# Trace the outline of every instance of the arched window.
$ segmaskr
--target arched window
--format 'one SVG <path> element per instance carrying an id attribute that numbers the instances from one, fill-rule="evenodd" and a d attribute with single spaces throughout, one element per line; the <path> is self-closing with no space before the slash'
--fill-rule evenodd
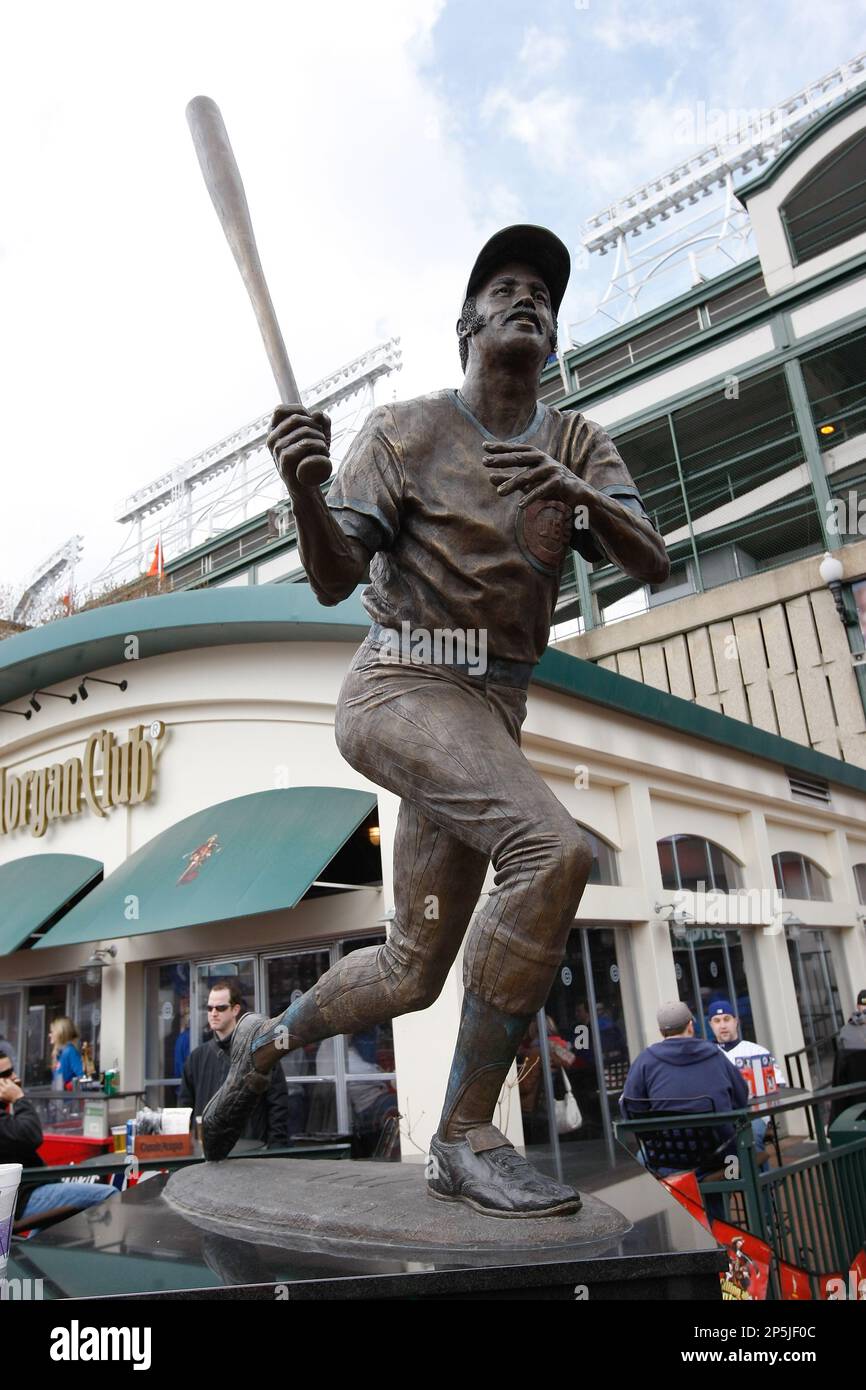
<path id="1" fill-rule="evenodd" d="M 783 896 L 794 899 L 826 901 L 830 901 L 829 877 L 822 868 L 810 859 L 797 852 L 781 852 L 773 855 L 773 863 L 776 886 Z"/>
<path id="2" fill-rule="evenodd" d="M 866 206 L 862 191 L 864 161 L 866 161 L 866 130 L 860 130 L 832 152 L 803 178 L 780 207 L 780 216 L 788 237 L 794 264 L 799 264 L 825 252 L 866 231 Z"/>
<path id="3" fill-rule="evenodd" d="M 866 862 L 862 862 L 854 865 L 853 870 L 859 903 L 866 905 Z"/>
<path id="4" fill-rule="evenodd" d="M 741 887 L 739 865 L 725 850 L 713 842 L 697 836 L 678 834 L 659 840 L 657 845 L 664 889 L 668 890 L 707 891 L 729 892 Z"/>
<path id="5" fill-rule="evenodd" d="M 617 852 L 611 844 L 582 823 L 575 822 L 590 841 L 593 851 L 593 862 L 587 883 L 592 884 L 619 886 L 620 882 L 617 859 Z"/>

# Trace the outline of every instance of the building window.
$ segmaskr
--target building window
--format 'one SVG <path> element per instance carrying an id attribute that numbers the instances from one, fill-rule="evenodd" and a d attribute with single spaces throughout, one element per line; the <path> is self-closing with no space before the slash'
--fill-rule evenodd
<path id="1" fill-rule="evenodd" d="M 805 900 L 830 901 L 829 877 L 822 868 L 813 861 L 796 852 L 782 852 L 772 855 L 776 886 L 784 897 Z"/>
<path id="2" fill-rule="evenodd" d="M 388 1021 L 353 1035 L 342 1035 L 296 1049 L 281 1061 L 289 1093 L 290 1136 L 351 1134 L 353 1157 L 400 1158 L 399 1137 L 392 1023 Z M 280 1013 L 316 983 L 332 964 L 358 950 L 376 951 L 384 942 L 384 935 L 341 942 L 327 948 L 294 952 L 269 958 L 265 963 L 266 1012 L 272 1017 Z"/>
<path id="3" fill-rule="evenodd" d="M 866 428 L 866 332 L 861 331 L 821 347 L 801 358 L 803 378 L 811 410 L 818 445 L 822 451 L 838 448 L 840 444 L 861 436 Z M 847 502 L 847 492 L 862 483 L 862 456 L 851 469 L 833 470 L 828 481 L 832 491 Z M 845 533 L 852 539 L 859 539 L 855 530 Z M 855 529 L 858 518 L 852 519 Z"/>
<path id="4" fill-rule="evenodd" d="M 709 1005 L 719 998 L 728 998 L 733 1004 L 739 1019 L 741 1039 L 755 1041 L 754 1021 L 740 933 L 736 928 L 697 927 L 687 928 L 671 927 L 671 943 L 679 996 L 694 1014 L 696 1031 L 711 1042 L 714 1038 L 708 1016 Z"/>
<path id="5" fill-rule="evenodd" d="M 715 843 L 699 837 L 681 834 L 667 837 L 657 842 L 663 885 L 666 890 L 675 891 L 681 890 L 699 892 L 732 892 L 741 886 L 740 867 L 728 853 Z"/>
<path id="6" fill-rule="evenodd" d="M 89 984 L 85 975 L 31 983 L 24 988 L 24 1036 L 19 1038 L 20 1048 L 16 1062 L 26 1087 L 50 1085 L 52 1078 L 52 1049 L 47 1037 L 53 1020 L 61 1016 L 70 1016 L 79 1031 L 75 1044 L 81 1052 L 86 1042 L 90 1060 L 95 1071 L 100 1069 L 101 976 Z"/>
<path id="7" fill-rule="evenodd" d="M 199 962 L 183 961 L 150 964 L 146 971 L 146 1081 L 148 1105 L 175 1106 L 184 1063 L 190 1050 L 210 1040 L 205 1008 L 209 991 L 220 979 L 237 978 L 247 1006 L 270 1017 L 279 1015 L 346 955 L 364 948 L 375 950 L 385 942 L 384 934 L 292 950 Z M 399 1159 L 400 1153 L 392 1024 L 388 1022 L 355 1035 L 338 1037 L 293 1050 L 280 1062 L 289 1094 L 289 1137 L 350 1135 L 353 1158 Z M 366 867 L 375 877 L 376 865 Z"/>
<path id="8" fill-rule="evenodd" d="M 860 130 L 832 152 L 802 179 L 780 208 L 780 215 L 788 236 L 794 264 L 800 264 L 866 232 L 866 206 L 862 191 L 864 161 L 866 157 L 866 131 Z"/>
<path id="9" fill-rule="evenodd" d="M 582 823 L 576 822 L 591 844 L 593 853 L 593 862 L 587 882 L 591 884 L 600 884 L 618 886 L 620 882 L 617 852 L 612 845 Z"/>
<path id="10" fill-rule="evenodd" d="M 832 933 L 796 926 L 787 926 L 786 937 L 800 1015 L 812 1074 L 812 1085 L 827 1085 L 831 1082 L 835 1052 L 835 1035 L 844 1022 L 831 946 Z"/>
<path id="11" fill-rule="evenodd" d="M 857 888 L 858 900 L 861 904 L 866 905 L 866 862 L 855 864 L 853 869 L 856 887 Z"/>
<path id="12" fill-rule="evenodd" d="M 621 434 L 614 441 L 640 492 L 646 509 L 666 541 L 674 570 L 668 584 L 673 586 L 678 570 L 681 583 L 692 582 L 696 589 L 706 589 L 824 548 L 821 520 L 811 487 L 799 484 L 798 469 L 804 458 L 797 423 L 784 373 L 776 368 L 741 380 L 733 400 L 718 391 Z M 635 586 L 608 564 L 594 564 L 590 583 L 601 607 L 609 610 Z M 777 500 L 768 503 L 758 488 L 776 481 Z M 680 596 L 672 586 L 652 598 L 655 603 Z M 606 612 L 605 622 L 625 615 L 624 611 Z"/>

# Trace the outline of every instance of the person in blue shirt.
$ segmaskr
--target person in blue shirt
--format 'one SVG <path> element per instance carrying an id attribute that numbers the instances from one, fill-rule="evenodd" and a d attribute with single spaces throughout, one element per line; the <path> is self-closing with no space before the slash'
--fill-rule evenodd
<path id="1" fill-rule="evenodd" d="M 695 1036 L 694 1021 L 689 1007 L 682 1001 L 670 1001 L 658 1009 L 657 1019 L 661 1040 L 644 1049 L 630 1066 L 619 1105 L 626 1119 L 645 1114 L 639 1102 L 653 1101 L 662 1110 L 667 1099 L 681 1103 L 691 1100 L 705 1102 L 702 1107 L 706 1111 L 724 1112 L 743 1109 L 748 1105 L 748 1088 L 738 1068 L 730 1064 L 717 1045 Z M 704 1202 L 710 1219 L 725 1218 L 724 1202 L 720 1194 L 708 1194 Z M 734 1141 L 733 1126 L 723 1125 L 715 1132 L 721 1143 Z M 660 1168 L 657 1176 L 666 1176 L 680 1169 Z M 635 1108 L 630 1105 L 633 1100 L 639 1103 Z"/>
<path id="2" fill-rule="evenodd" d="M 74 1078 L 79 1078 L 85 1073 L 80 1052 L 76 1042 L 79 1036 L 77 1028 L 73 1021 L 67 1016 L 61 1016 L 53 1020 L 49 1030 L 48 1039 L 52 1049 L 52 1079 L 54 1084 L 65 1089 L 71 1088 Z"/>

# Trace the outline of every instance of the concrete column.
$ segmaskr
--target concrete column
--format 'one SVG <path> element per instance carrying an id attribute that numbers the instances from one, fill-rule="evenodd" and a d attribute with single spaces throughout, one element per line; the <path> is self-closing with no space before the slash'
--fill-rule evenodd
<path id="1" fill-rule="evenodd" d="M 628 1041 L 633 1056 L 643 1047 L 658 1039 L 657 1012 L 660 1003 L 678 998 L 678 993 L 668 923 L 651 915 L 654 903 L 671 901 L 672 894 L 663 888 L 656 844 L 657 837 L 649 788 L 645 782 L 635 779 L 631 783 L 617 788 L 615 794 L 620 827 L 622 848 L 620 858 L 621 878 L 624 884 L 642 887 L 647 905 L 647 919 L 632 924 L 630 938 L 633 971 L 632 990 L 622 990 Z"/>
<path id="2" fill-rule="evenodd" d="M 129 938 L 118 938 L 115 942 L 118 948 L 118 954 L 111 963 L 102 970 L 101 991 L 100 1070 L 104 1071 L 118 1064 L 121 1088 L 125 1090 L 140 1084 L 143 1064 L 143 982 L 140 991 L 138 1027 L 131 1032 L 127 1030 L 129 982 L 129 968 L 127 964 Z M 106 941 L 95 943 L 92 949 L 112 943 Z"/>
<path id="3" fill-rule="evenodd" d="M 784 1055 L 802 1050 L 805 1042 L 783 923 L 780 917 L 769 926 L 754 925 L 740 928 L 757 1041 L 764 1043 L 771 1049 L 784 1073 Z M 739 816 L 746 864 L 747 887 L 761 889 L 769 897 L 775 887 L 771 848 L 763 813 L 751 810 Z M 785 1129 L 788 1134 L 806 1135 L 805 1112 L 795 1112 L 785 1117 Z M 807 1056 L 804 1060 L 804 1076 L 811 1085 Z"/>

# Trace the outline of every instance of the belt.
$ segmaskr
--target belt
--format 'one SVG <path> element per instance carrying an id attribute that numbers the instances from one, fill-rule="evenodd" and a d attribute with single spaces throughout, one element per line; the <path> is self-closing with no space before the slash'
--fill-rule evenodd
<path id="1" fill-rule="evenodd" d="M 527 689 L 536 664 L 486 656 L 483 660 L 483 669 L 479 669 L 479 662 L 470 663 L 446 659 L 437 659 L 423 662 L 413 658 L 411 651 L 406 649 L 401 642 L 401 629 L 387 628 L 374 621 L 371 626 L 368 640 L 375 646 L 380 646 L 385 642 L 399 647 L 401 664 L 417 666 L 442 666 L 480 682 L 489 682 L 522 689 Z"/>

